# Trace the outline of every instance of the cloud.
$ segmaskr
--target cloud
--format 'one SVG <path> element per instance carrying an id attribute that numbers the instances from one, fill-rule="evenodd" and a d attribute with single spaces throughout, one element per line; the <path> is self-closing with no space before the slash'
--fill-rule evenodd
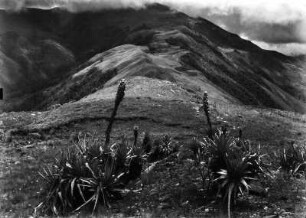
<path id="1" fill-rule="evenodd" d="M 0 8 L 6 9 L 9 10 L 17 11 L 22 9 L 24 8 L 26 3 L 25 4 L 25 0 L 0 0 Z"/>
<path id="2" fill-rule="evenodd" d="M 248 35 L 250 39 L 272 43 L 283 43 L 306 42 L 306 2 L 302 0 L 293 0 L 289 1 L 285 0 L 257 0 L 252 2 L 243 0 L 222 0 L 206 1 L 190 0 L 186 1 L 168 0 L 160 0 L 159 2 L 165 3 L 177 9 L 194 16 L 200 16 L 208 19 L 222 26 L 227 30 L 235 33 Z"/>
<path id="3" fill-rule="evenodd" d="M 287 55 L 294 56 L 306 54 L 306 44 L 300 43 L 288 43 L 284 44 L 272 43 L 266 43 L 262 41 L 251 41 L 256 44 L 263 49 L 269 50 L 273 50 L 278 51 L 282 53 Z"/>
<path id="4" fill-rule="evenodd" d="M 302 0 L 293 0 L 289 1 L 285 0 L 258 0 L 254 1 L 236 0 L 225 0 L 203 1 L 194 0 L 178 1 L 182 4 L 176 4 L 177 0 L 161 0 L 160 2 L 165 3 L 192 16 L 201 16 L 215 23 L 226 30 L 240 35 L 252 41 L 256 44 L 265 49 L 271 49 L 276 50 L 285 54 L 306 54 L 306 1 Z"/>
<path id="5" fill-rule="evenodd" d="M 59 7 L 64 8 L 72 12 L 97 10 L 114 8 L 114 9 L 131 7 L 136 8 L 142 8 L 149 3 L 159 3 L 164 4 L 195 17 L 200 16 L 208 19 L 231 32 L 246 36 L 251 40 L 262 42 L 275 44 L 306 43 L 306 0 L 258 0 L 254 1 L 238 0 L 147 0 L 0 0 L 0 7 L 12 10 L 21 10 L 22 8 L 33 7 L 46 8 Z"/>
<path id="6" fill-rule="evenodd" d="M 286 22 L 282 23 L 278 22 L 264 21 L 259 19 L 257 20 L 254 19 L 244 20 L 243 15 L 236 11 L 235 11 L 230 14 L 222 15 L 224 14 L 210 14 L 209 12 L 202 15 L 204 17 L 208 19 L 229 31 L 236 33 L 240 35 L 247 35 L 251 39 L 259 41 L 264 41 L 268 43 L 283 43 L 304 42 L 306 41 L 306 37 L 298 33 L 302 27 L 303 18 L 299 18 L 294 21 Z"/>

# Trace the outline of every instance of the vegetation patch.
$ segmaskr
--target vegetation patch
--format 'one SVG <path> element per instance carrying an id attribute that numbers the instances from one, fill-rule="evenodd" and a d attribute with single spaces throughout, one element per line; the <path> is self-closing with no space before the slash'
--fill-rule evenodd
<path id="1" fill-rule="evenodd" d="M 304 147 L 293 144 L 280 148 L 278 152 L 272 152 L 256 143 L 245 139 L 243 130 L 231 130 L 224 126 L 215 126 L 216 117 L 212 116 L 216 109 L 212 108 L 206 92 L 203 97 L 201 110 L 205 119 L 202 130 L 206 131 L 204 135 L 185 141 L 177 141 L 170 135 L 155 136 L 147 132 L 143 135 L 138 126 L 134 126 L 131 137 L 123 137 L 119 140 L 111 137 L 112 132 L 118 135 L 116 125 L 116 115 L 124 96 L 125 86 L 123 81 L 119 86 L 113 110 L 107 123 L 104 137 L 88 133 L 84 134 L 74 134 L 66 148 L 59 148 L 60 141 L 51 142 L 45 145 L 41 142 L 41 151 L 28 152 L 32 147 L 25 144 L 20 150 L 20 155 L 36 157 L 22 163 L 23 166 L 31 166 L 37 162 L 31 171 L 24 167 L 19 173 L 16 166 L 12 168 L 16 170 L 10 177 L 20 181 L 13 186 L 7 186 L 7 191 L 17 190 L 7 197 L 7 202 L 3 207 L 9 215 L 14 211 L 23 211 L 21 216 L 34 214 L 39 215 L 76 216 L 89 214 L 111 216 L 115 215 L 126 216 L 149 216 L 153 217 L 168 216 L 194 216 L 209 217 L 219 215 L 231 217 L 261 217 L 271 215 L 289 217 L 294 213 L 303 211 L 304 175 L 305 168 Z M 27 139 L 43 140 L 42 133 L 30 133 Z M 40 180 L 32 179 L 39 168 Z M 20 176 L 22 171 L 26 171 L 30 174 L 25 178 Z M 276 189 L 282 183 L 283 190 Z M 16 192 L 22 186 L 24 191 Z M 12 145 L 17 136 L 13 135 Z M 22 202 L 30 202 L 27 207 Z M 28 184 L 28 188 L 20 184 Z"/>

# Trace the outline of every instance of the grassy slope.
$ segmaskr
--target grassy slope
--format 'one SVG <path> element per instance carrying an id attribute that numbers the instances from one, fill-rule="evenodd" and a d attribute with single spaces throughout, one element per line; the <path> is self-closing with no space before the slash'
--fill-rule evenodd
<path id="1" fill-rule="evenodd" d="M 15 128 L 12 143 L 1 143 L 1 187 L 5 187 L 1 192 L 2 198 L 0 210 L 11 216 L 29 214 L 37 202 L 39 187 L 36 180 L 38 168 L 51 161 L 61 148 L 68 146 L 71 133 L 80 131 L 96 133 L 98 138 L 102 138 L 113 104 L 114 95 L 118 81 L 125 76 L 127 80 L 127 88 L 126 97 L 119 110 L 113 133 L 113 140 L 124 134 L 131 137 L 133 125 L 138 125 L 142 131 L 150 131 L 155 135 L 170 134 L 173 138 L 182 142 L 194 136 L 200 136 L 205 132 L 206 122 L 200 107 L 201 96 L 204 90 L 208 91 L 212 112 L 212 121 L 215 126 L 227 125 L 237 134 L 237 128 L 242 128 L 244 136 L 257 143 L 261 143 L 267 152 L 272 153 L 283 143 L 293 140 L 305 143 L 305 119 L 303 115 L 277 110 L 243 106 L 243 104 L 253 104 L 303 111 L 303 105 L 296 97 L 304 83 L 299 74 L 303 71 L 293 64 L 292 59 L 278 54 L 264 51 L 235 35 L 231 35 L 204 20 L 189 18 L 182 14 L 170 12 L 166 9 L 155 8 L 136 12 L 127 10 L 115 19 L 104 19 L 112 13 L 76 16 L 75 21 L 82 21 L 81 26 L 90 23 L 92 17 L 105 21 L 99 30 L 89 27 L 85 31 L 80 33 L 74 20 L 67 19 L 68 28 L 74 31 L 63 33 L 74 37 L 77 41 L 63 42 L 71 45 L 81 43 L 80 48 L 84 48 L 86 58 L 95 55 L 72 72 L 68 79 L 48 89 L 41 95 L 35 96 L 41 105 L 34 106 L 45 108 L 56 103 L 64 103 L 57 108 L 44 111 L 3 113 L 0 118 L 3 123 L 1 129 L 7 130 Z M 148 208 L 149 213 L 166 214 L 178 211 L 179 214 L 204 216 L 205 210 L 191 195 L 195 189 L 188 190 L 188 185 L 176 185 L 178 181 L 189 184 L 193 179 L 194 172 L 188 170 L 188 163 L 179 163 L 175 159 L 159 165 L 156 180 L 164 179 L 160 186 L 149 186 L 140 194 L 130 195 L 131 199 L 120 203 L 115 208 L 131 208 L 125 213 L 135 215 L 137 208 L 145 208 L 150 205 L 155 208 Z M 109 46 L 125 43 L 106 52 L 102 44 L 89 44 L 81 38 L 95 31 L 101 33 L 110 26 L 117 26 L 111 32 L 124 36 L 122 30 L 131 24 L 131 34 L 124 40 L 114 37 L 115 41 L 110 41 L 112 37 L 105 35 L 103 39 L 89 38 L 92 42 L 96 40 Z M 289 196 L 290 202 L 278 198 L 276 205 L 282 207 L 287 204 L 300 215 L 305 211 L 303 207 L 294 207 L 303 203 L 303 189 L 294 197 L 290 186 L 289 191 L 280 193 L 276 191 L 276 195 Z M 272 211 L 275 194 L 267 199 L 249 199 L 250 204 L 254 203 L 255 207 L 249 207 L 251 212 L 240 211 L 241 218 L 256 213 L 259 217 L 269 213 L 262 209 L 264 200 Z M 155 210 L 164 200 L 172 207 L 167 207 Z M 128 43 L 139 43 L 142 40 L 142 46 L 136 46 Z M 30 133 L 40 133 L 41 139 Z M 169 195 L 169 189 L 172 194 L 178 192 L 180 196 Z M 170 175 L 167 169 L 172 169 L 174 173 Z M 47 30 L 52 26 L 43 26 Z M 77 39 L 74 34 L 81 34 Z M 150 198 L 148 193 L 155 193 Z M 139 24 L 140 20 L 147 25 Z M 97 45 L 97 50 L 91 51 Z M 272 60 L 268 64 L 265 60 Z"/>
<path id="2" fill-rule="evenodd" d="M 1 181 L 5 188 L 1 190 L 2 199 L 1 206 L 2 214 L 13 215 L 23 215 L 32 213 L 33 205 L 37 204 L 39 187 L 38 182 L 32 178 L 37 178 L 37 170 L 44 164 L 50 163 L 59 150 L 69 144 L 69 138 L 73 132 L 91 132 L 101 139 L 107 124 L 106 120 L 110 113 L 114 103 L 111 98 L 105 100 L 91 101 L 85 98 L 78 102 L 64 105 L 54 110 L 43 112 L 31 112 L 2 114 L 0 118 L 3 122 L 2 128 L 7 129 L 17 128 L 24 131 L 17 131 L 13 136 L 13 142 L 9 144 L 2 144 L 1 167 Z M 128 195 L 127 199 L 115 205 L 111 214 L 122 213 L 131 215 L 140 214 L 136 210 L 142 208 L 144 213 L 156 216 L 175 213 L 187 216 L 205 216 L 209 217 L 216 213 L 215 206 L 201 201 L 203 193 L 195 191 L 200 185 L 196 172 L 190 171 L 187 163 L 181 163 L 174 159 L 159 164 L 154 177 L 155 185 L 146 186 L 142 192 Z M 113 140 L 120 138 L 122 134 L 132 136 L 133 126 L 138 125 L 141 131 L 151 131 L 153 135 L 169 134 L 176 140 L 183 142 L 194 136 L 201 136 L 205 131 L 206 123 L 198 103 L 186 101 L 182 99 L 162 99 L 140 96 L 132 98 L 133 89 L 127 89 L 127 96 L 124 100 L 118 112 L 118 116 L 113 129 Z M 224 103 L 225 102 L 211 100 L 212 114 L 212 121 L 215 126 L 227 125 L 238 135 L 236 128 L 241 127 L 245 137 L 257 143 L 261 143 L 264 149 L 271 154 L 280 146 L 281 142 L 293 140 L 303 143 L 305 142 L 305 119 L 303 115 L 276 110 L 254 108 Z M 248 204 L 243 206 L 243 202 L 238 206 L 237 213 L 239 217 L 254 215 L 258 217 L 271 213 L 277 206 L 295 213 L 299 216 L 305 212 L 303 205 L 304 190 L 302 186 L 298 192 L 292 191 L 292 186 L 283 185 L 283 191 L 271 190 L 271 196 L 267 198 L 260 198 L 254 197 L 247 200 Z M 38 140 L 31 132 L 38 132 L 44 137 Z M 192 181 L 196 186 L 186 185 Z M 201 203 L 205 203 L 206 207 L 201 209 Z M 269 210 L 262 209 L 268 205 Z M 208 206 L 210 212 L 205 212 Z M 182 185 L 176 187 L 178 182 Z M 166 87 L 163 93 L 167 93 Z M 169 174 L 169 168 L 173 173 Z M 158 194 L 154 194 L 156 190 Z M 127 208 L 123 210 L 119 208 Z"/>
<path id="3" fill-rule="evenodd" d="M 221 100 L 252 105 L 257 105 L 294 111 L 304 112 L 304 89 L 305 85 L 302 66 L 297 59 L 285 56 L 278 53 L 264 50 L 234 34 L 229 33 L 206 20 L 198 18 L 192 18 L 182 13 L 178 13 L 160 5 L 155 5 L 144 9 L 135 11 L 131 9 L 89 13 L 71 14 L 61 11 L 49 11 L 31 10 L 27 13 L 22 13 L 12 18 L 17 20 L 21 18 L 31 24 L 35 24 L 38 32 L 43 32 L 42 37 L 49 37 L 73 52 L 76 60 L 76 67 L 65 80 L 50 88 L 24 99 L 18 99 L 19 110 L 24 109 L 44 109 L 54 103 L 63 103 L 79 99 L 97 90 L 116 82 L 122 77 L 143 76 L 171 81 L 200 94 L 205 89 Z M 72 78 L 73 74 L 89 70 L 91 74 L 78 79 Z M 20 31 L 26 38 L 30 36 Z M 16 98 L 11 100 L 17 102 Z"/>

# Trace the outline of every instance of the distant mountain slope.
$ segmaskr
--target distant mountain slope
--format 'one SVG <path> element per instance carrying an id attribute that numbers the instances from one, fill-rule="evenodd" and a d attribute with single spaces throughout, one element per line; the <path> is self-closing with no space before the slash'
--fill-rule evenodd
<path id="1" fill-rule="evenodd" d="M 9 31 L 0 35 L 0 61 L 1 65 L 0 78 L 0 85 L 5 88 L 5 93 L 10 93 L 9 97 L 18 96 L 26 93 L 30 93 L 44 88 L 48 85 L 52 84 L 52 81 L 62 77 L 64 73 L 72 67 L 74 63 L 74 55 L 59 43 L 51 39 L 33 39 L 22 36 L 13 31 Z"/>
<path id="2" fill-rule="evenodd" d="M 120 79 L 125 78 L 131 81 L 134 97 L 140 96 L 142 91 L 149 97 L 158 98 L 158 93 L 149 91 L 148 87 L 157 87 L 166 90 L 160 97 L 171 96 L 171 86 L 175 85 L 180 90 L 181 98 L 187 101 L 200 98 L 204 90 L 208 91 L 211 97 L 225 102 L 276 108 L 301 112 L 305 112 L 305 93 L 304 70 L 300 59 L 286 56 L 276 52 L 263 50 L 252 43 L 222 29 L 208 21 L 201 18 L 192 18 L 161 5 L 152 5 L 145 9 L 137 10 L 130 9 L 80 13 L 76 14 L 58 10 L 38 10 L 32 9 L 17 15 L 6 14 L 1 16 L 10 16 L 16 20 L 21 19 L 33 25 L 37 33 L 36 40 L 52 42 L 57 48 L 51 58 L 46 58 L 44 72 L 55 72 L 57 68 L 52 68 L 53 64 L 57 66 L 74 67 L 62 80 L 47 88 L 42 92 L 8 100 L 6 109 L 42 109 L 57 103 L 65 103 L 82 99 L 101 100 L 115 91 L 112 87 L 117 84 Z M 15 58 L 4 58 L 5 66 L 10 66 L 10 71 L 16 72 L 18 68 L 25 67 Z M 13 31 L 25 38 L 30 38 L 29 32 L 22 31 L 15 27 Z M 29 76 L 37 78 L 36 82 L 45 80 L 35 74 L 42 72 L 33 70 Z M 158 86 L 158 80 L 171 82 Z M 8 75 L 1 72 L 0 76 L 5 80 Z M 37 49 L 41 48 L 41 44 L 34 44 Z M 63 66 L 60 60 L 68 64 Z M 7 56 L 7 52 L 1 51 Z M 77 60 L 74 65 L 73 59 Z"/>

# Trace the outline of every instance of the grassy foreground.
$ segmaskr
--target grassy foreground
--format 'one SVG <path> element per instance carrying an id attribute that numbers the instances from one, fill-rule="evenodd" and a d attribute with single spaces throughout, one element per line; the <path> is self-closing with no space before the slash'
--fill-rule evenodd
<path id="1" fill-rule="evenodd" d="M 185 145 L 190 144 L 191 137 L 197 137 L 201 142 L 207 128 L 204 115 L 200 109 L 198 118 L 200 124 L 190 123 L 170 125 L 173 121 L 166 123 L 155 122 L 145 119 L 116 120 L 112 132 L 112 141 L 119 141 L 122 134 L 126 135 L 130 145 L 134 144 L 133 126 L 138 125 L 139 132 L 151 130 L 153 139 L 161 138 L 166 132 L 171 136 L 172 142 L 179 146 L 179 150 L 156 160 L 144 162 L 143 169 L 153 168 L 148 180 L 139 178 L 128 183 L 124 188 L 123 199 L 111 203 L 109 207 L 101 206 L 96 209 L 92 217 L 104 215 L 108 217 L 123 217 L 130 216 L 153 217 L 210 217 L 223 215 L 227 217 L 227 202 L 218 197 L 217 192 L 211 192 L 204 186 L 199 168 L 191 154 L 184 150 Z M 267 178 L 262 178 L 252 186 L 257 188 L 253 194 L 238 196 L 231 212 L 232 217 L 262 217 L 266 216 L 283 217 L 305 217 L 305 180 L 301 173 L 295 174 L 293 172 L 297 165 L 292 169 L 280 169 L 282 161 L 281 155 L 284 148 L 289 147 L 292 140 L 301 145 L 304 141 L 305 122 L 301 115 L 274 110 L 250 109 L 243 107 L 220 104 L 211 104 L 210 113 L 213 128 L 226 126 L 231 135 L 235 137 L 239 136 L 239 129 L 243 130 L 243 139 L 250 139 L 252 148 L 261 143 L 261 153 L 267 154 L 265 161 L 269 164 L 269 170 L 272 176 Z M 54 157 L 59 157 L 66 148 L 74 146 L 75 136 L 74 132 L 91 132 L 102 145 L 106 139 L 100 129 L 107 129 L 108 122 L 101 119 L 79 120 L 39 131 L 33 129 L 27 132 L 23 131 L 12 133 L 12 139 L 1 144 L 1 203 L 1 217 L 28 217 L 33 216 L 35 208 L 44 197 L 43 183 L 38 174 L 43 166 L 47 166 L 54 162 Z M 27 117 L 32 120 L 31 116 L 22 116 L 21 122 L 15 121 L 16 113 L 8 114 L 5 125 L 7 129 L 14 127 L 15 123 L 27 123 Z M 88 216 L 91 212 L 80 211 L 67 216 L 74 217 L 81 217 Z M 139 135 L 140 141 L 143 139 L 143 135 Z M 288 156 L 292 156 L 289 151 Z M 194 127 L 198 124 L 199 128 Z"/>

